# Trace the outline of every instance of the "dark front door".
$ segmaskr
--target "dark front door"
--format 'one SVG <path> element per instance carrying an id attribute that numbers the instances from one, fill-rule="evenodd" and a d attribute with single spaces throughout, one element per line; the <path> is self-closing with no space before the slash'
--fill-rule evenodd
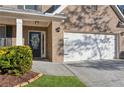
<path id="1" fill-rule="evenodd" d="M 33 55 L 33 57 L 41 57 L 41 33 L 39 32 L 30 32 L 29 35 L 29 44 L 32 49 Z"/>

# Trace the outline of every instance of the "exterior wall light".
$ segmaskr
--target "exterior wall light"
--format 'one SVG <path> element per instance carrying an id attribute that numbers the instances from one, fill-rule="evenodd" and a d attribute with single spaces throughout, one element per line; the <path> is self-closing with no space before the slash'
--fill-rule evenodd
<path id="1" fill-rule="evenodd" d="M 57 27 L 56 30 L 56 32 L 60 32 L 60 27 Z"/>

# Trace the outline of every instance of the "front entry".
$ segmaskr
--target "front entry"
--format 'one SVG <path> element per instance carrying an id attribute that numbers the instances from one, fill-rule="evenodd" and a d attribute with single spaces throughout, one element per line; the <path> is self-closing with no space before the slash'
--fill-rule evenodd
<path id="1" fill-rule="evenodd" d="M 42 56 L 41 53 L 41 32 L 29 32 L 29 44 L 32 49 L 33 55 L 33 57 L 41 57 Z"/>

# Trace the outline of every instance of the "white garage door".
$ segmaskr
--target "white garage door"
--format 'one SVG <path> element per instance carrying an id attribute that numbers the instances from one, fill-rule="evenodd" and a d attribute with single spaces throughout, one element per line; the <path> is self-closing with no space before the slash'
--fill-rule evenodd
<path id="1" fill-rule="evenodd" d="M 111 35 L 97 34 L 93 34 L 71 33 L 64 33 L 64 62 L 69 61 L 76 61 L 87 60 L 91 60 L 108 59 L 114 59 L 115 57 L 115 35 Z"/>

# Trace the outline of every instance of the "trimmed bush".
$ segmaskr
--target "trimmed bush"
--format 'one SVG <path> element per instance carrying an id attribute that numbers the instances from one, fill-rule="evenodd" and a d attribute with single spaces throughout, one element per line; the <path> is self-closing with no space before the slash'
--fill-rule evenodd
<path id="1" fill-rule="evenodd" d="M 32 52 L 30 47 L 28 46 L 13 46 L 11 47 L 4 47 L 0 49 L 0 73 L 2 74 L 6 74 L 19 75 L 23 74 L 31 70 L 32 64 Z"/>

